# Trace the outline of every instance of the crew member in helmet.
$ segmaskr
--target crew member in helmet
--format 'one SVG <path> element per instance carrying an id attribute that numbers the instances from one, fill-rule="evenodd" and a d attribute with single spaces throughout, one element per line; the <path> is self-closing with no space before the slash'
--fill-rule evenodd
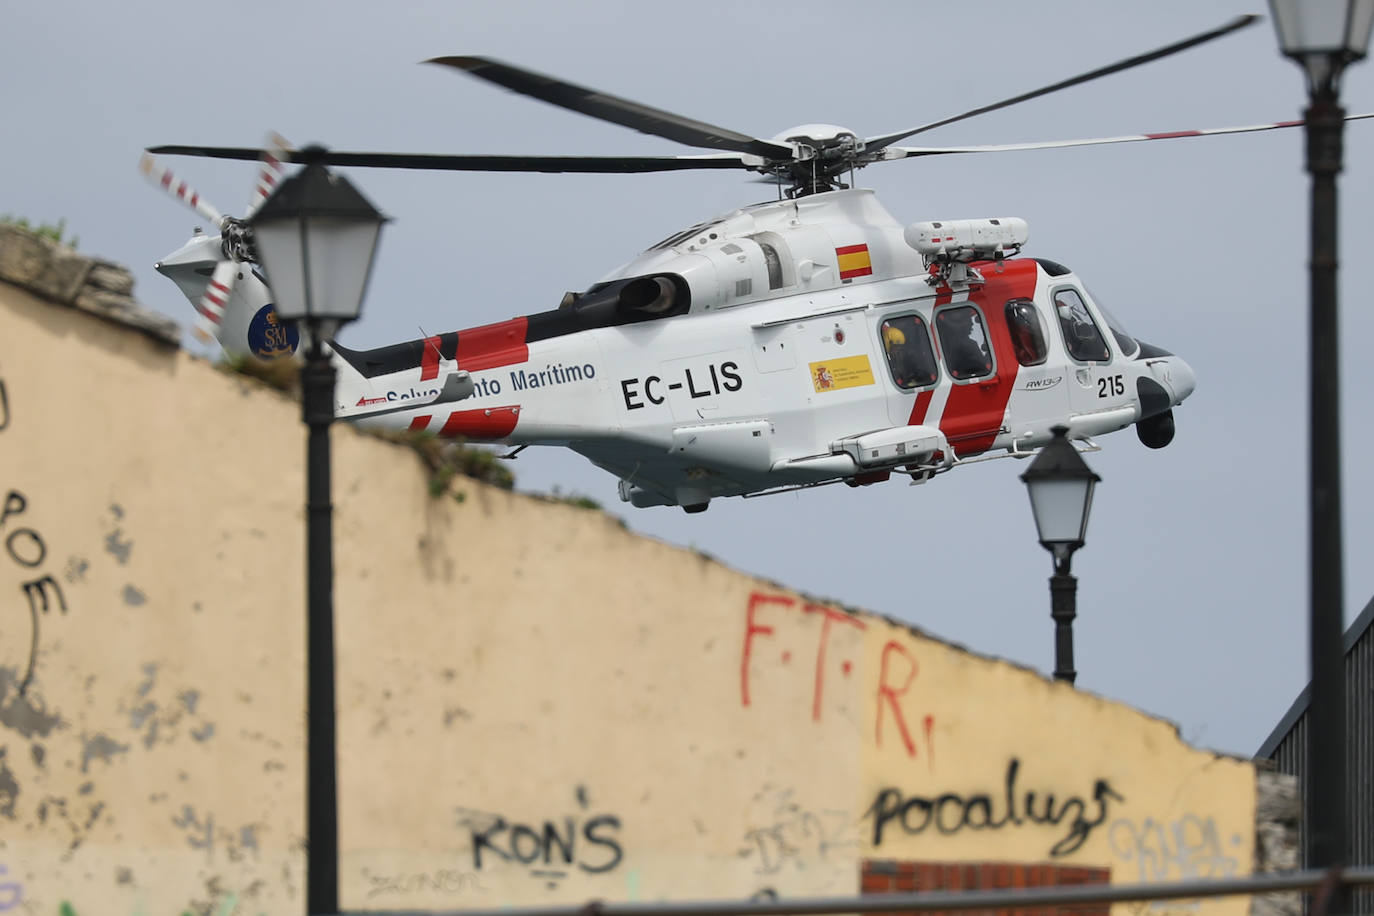
<path id="1" fill-rule="evenodd" d="M 909 389 L 931 384 L 936 378 L 929 351 L 929 346 L 914 316 L 905 316 L 884 323 L 882 336 L 894 380 L 898 386 Z M 909 325 L 909 331 L 904 331 L 897 322 Z"/>
<path id="2" fill-rule="evenodd" d="M 892 356 L 895 348 L 904 346 L 906 342 L 906 335 L 894 324 L 890 323 L 886 323 L 884 329 L 884 339 L 889 356 Z"/>

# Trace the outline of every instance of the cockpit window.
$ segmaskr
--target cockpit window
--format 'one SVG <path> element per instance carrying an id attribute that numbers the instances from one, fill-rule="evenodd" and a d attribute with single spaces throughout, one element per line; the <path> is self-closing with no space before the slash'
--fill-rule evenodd
<path id="1" fill-rule="evenodd" d="M 892 377 L 895 383 L 904 390 L 924 387 L 934 384 L 938 378 L 938 369 L 926 327 L 920 317 L 913 314 L 889 318 L 882 323 L 880 332 Z"/>
<path id="2" fill-rule="evenodd" d="M 1032 300 L 1020 298 L 1007 301 L 1005 308 L 1005 313 L 1015 354 L 1019 363 L 1023 366 L 1035 366 L 1043 363 L 1047 360 L 1048 350 L 1044 326 L 1039 313 Z"/>
<path id="3" fill-rule="evenodd" d="M 1102 299 L 1093 294 L 1089 292 L 1106 322 L 1123 355 L 1129 358 L 1134 356 L 1139 348 L 1139 343 L 1124 329 L 1124 325 L 1119 320 L 1103 303 Z"/>
<path id="4" fill-rule="evenodd" d="M 991 352 L 982 318 L 978 311 L 972 306 L 959 306 L 941 310 L 936 313 L 935 323 L 944 360 L 950 375 L 957 380 L 980 378 L 991 374 L 993 370 Z"/>
<path id="5" fill-rule="evenodd" d="M 1054 292 L 1054 303 L 1066 347 L 1074 359 L 1086 362 L 1105 362 L 1110 360 L 1110 352 L 1082 297 L 1073 288 L 1062 288 Z"/>
<path id="6" fill-rule="evenodd" d="M 653 245 L 649 250 L 665 250 L 671 248 L 704 230 L 713 224 L 707 223 L 701 223 L 690 227 L 672 235 Z"/>

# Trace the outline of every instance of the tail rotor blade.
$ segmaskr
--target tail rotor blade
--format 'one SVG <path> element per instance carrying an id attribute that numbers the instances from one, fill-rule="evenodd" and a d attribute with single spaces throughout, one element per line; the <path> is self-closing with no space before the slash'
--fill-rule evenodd
<path id="1" fill-rule="evenodd" d="M 196 337 L 207 343 L 218 338 L 220 327 L 238 268 L 234 262 L 225 260 L 218 263 L 211 277 L 205 292 L 196 307 L 200 315 L 193 331 Z"/>
<path id="2" fill-rule="evenodd" d="M 189 206 L 211 223 L 217 229 L 221 226 L 225 218 L 214 206 L 199 196 L 197 192 L 183 181 L 179 180 L 171 171 L 160 165 L 149 155 L 145 153 L 140 159 L 140 171 L 152 181 Z"/>
<path id="3" fill-rule="evenodd" d="M 261 157 L 261 163 L 256 184 L 244 218 L 250 218 L 275 189 L 284 171 L 284 162 L 288 161 L 291 145 L 279 134 L 273 132 L 268 135 Z"/>

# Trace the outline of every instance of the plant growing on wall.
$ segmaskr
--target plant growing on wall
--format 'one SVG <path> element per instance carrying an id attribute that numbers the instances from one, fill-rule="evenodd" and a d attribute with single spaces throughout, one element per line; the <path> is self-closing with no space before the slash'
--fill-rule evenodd
<path id="1" fill-rule="evenodd" d="M 431 432 L 378 432 L 382 438 L 406 445 L 413 449 L 431 473 L 429 484 L 431 495 L 438 497 L 447 492 L 455 476 L 464 476 L 507 490 L 514 489 L 514 475 L 493 452 L 465 445 L 461 441 L 440 439 Z"/>
<path id="2" fill-rule="evenodd" d="M 215 365 L 223 371 L 252 378 L 270 387 L 296 398 L 300 396 L 300 365 L 290 359 L 262 360 L 242 355 L 227 355 Z"/>
<path id="3" fill-rule="evenodd" d="M 59 244 L 75 249 L 79 241 L 78 237 L 74 236 L 66 237 L 66 219 L 60 219 L 54 224 L 45 223 L 33 226 L 25 217 L 18 217 L 8 214 L 2 214 L 0 218 L 0 224 L 10 225 L 28 231 Z"/>

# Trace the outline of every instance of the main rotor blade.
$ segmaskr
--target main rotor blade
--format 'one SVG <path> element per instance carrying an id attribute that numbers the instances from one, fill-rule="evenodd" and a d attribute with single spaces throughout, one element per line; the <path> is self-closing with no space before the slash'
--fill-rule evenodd
<path id="1" fill-rule="evenodd" d="M 792 160 L 796 156 L 790 146 L 760 139 L 728 129 L 641 104 L 491 59 L 472 56 L 447 56 L 425 61 L 456 68 L 516 92 L 589 116 L 695 147 L 733 151 L 773 159 Z"/>
<path id="2" fill-rule="evenodd" d="M 953 147 L 888 147 L 884 152 L 883 161 L 914 157 L 954 154 L 1063 148 L 1158 140 L 1164 140 L 1283 129 L 1303 126 L 1303 121 L 1297 120 L 1255 125 L 1178 131 L 1059 141 Z M 1374 118 L 1374 113 L 1347 115 L 1344 120 L 1350 121 Z"/>
<path id="3" fill-rule="evenodd" d="M 630 173 L 706 169 L 748 169 L 756 167 L 739 156 L 728 154 L 652 157 L 480 155 L 458 155 L 353 152 L 327 150 L 322 152 L 276 151 L 283 161 L 298 163 L 310 161 L 332 166 L 436 170 L 565 173 Z M 150 148 L 148 152 L 238 160 L 258 160 L 266 151 L 254 148 L 185 146 L 171 145 Z"/>
<path id="4" fill-rule="evenodd" d="M 1245 14 L 1222 26 L 1149 52 L 1114 63 L 1005 100 L 903 131 L 865 140 L 866 151 L 880 150 L 902 139 L 965 119 L 990 112 L 1160 59 L 1215 39 L 1257 22 L 1259 17 L 1253 14 Z"/>

